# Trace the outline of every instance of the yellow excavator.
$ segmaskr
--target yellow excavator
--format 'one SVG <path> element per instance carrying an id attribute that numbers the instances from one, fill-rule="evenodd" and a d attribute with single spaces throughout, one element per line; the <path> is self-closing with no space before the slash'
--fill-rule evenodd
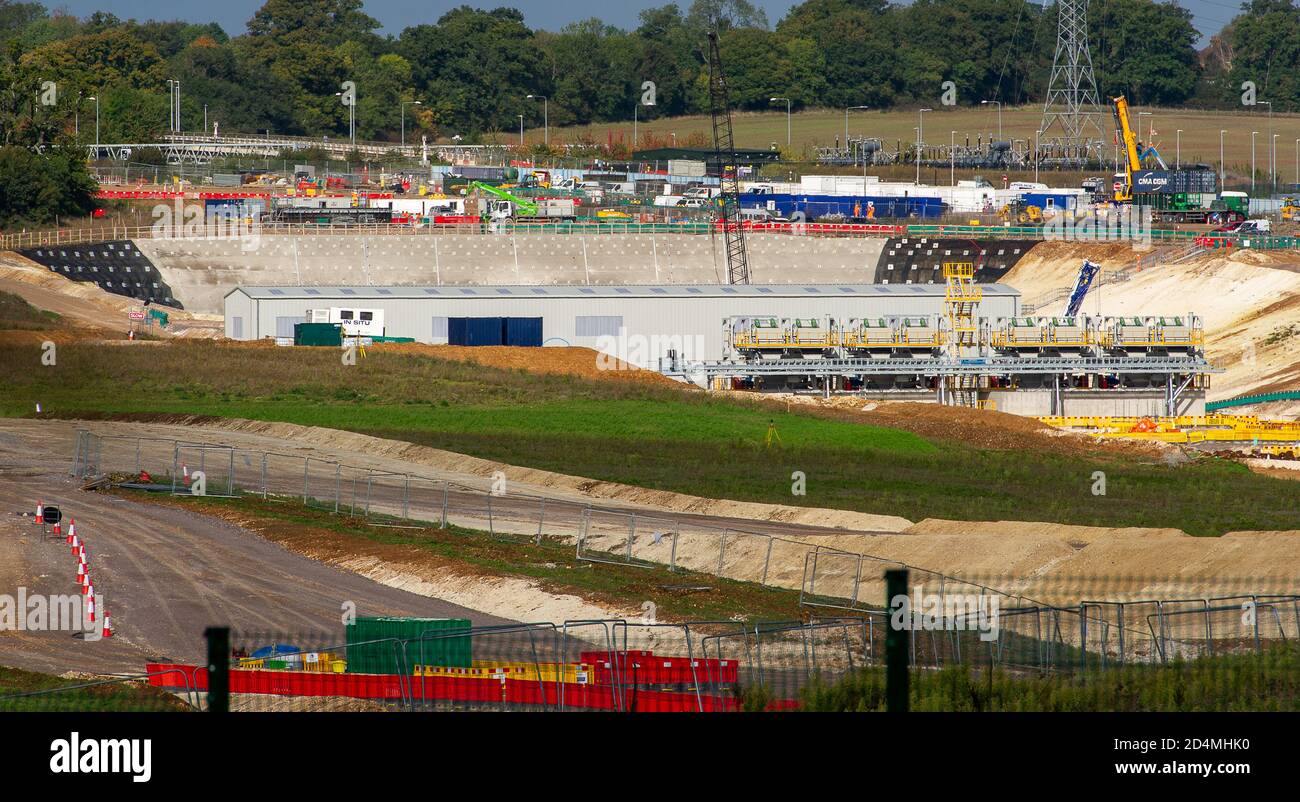
<path id="1" fill-rule="evenodd" d="M 1285 196 L 1282 200 L 1282 205 L 1280 209 L 1281 220 L 1291 222 L 1300 222 L 1300 203 L 1295 196 Z"/>

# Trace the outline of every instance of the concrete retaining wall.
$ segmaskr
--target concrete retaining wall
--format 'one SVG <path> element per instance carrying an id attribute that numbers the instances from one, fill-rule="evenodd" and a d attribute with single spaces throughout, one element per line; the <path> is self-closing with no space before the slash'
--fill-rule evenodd
<path id="1" fill-rule="evenodd" d="M 666 234 L 549 235 L 545 234 L 368 236 L 342 235 L 262 236 L 254 250 L 245 240 L 139 240 L 137 246 L 162 273 L 179 303 L 190 311 L 220 313 L 222 297 L 236 286 L 322 286 L 556 284 L 714 284 L 726 282 L 726 263 L 721 236 Z M 879 238 L 838 238 L 794 237 L 783 234 L 750 234 L 747 239 L 754 284 L 876 283 L 876 265 L 886 241 Z"/>
<path id="2" fill-rule="evenodd" d="M 1032 416 L 1066 415 L 1071 416 L 1162 416 L 1166 414 L 1163 390 L 1118 391 L 1098 390 L 1070 390 L 1062 392 L 1063 411 L 1052 410 L 1052 390 L 1023 389 L 1015 391 L 991 391 L 987 397 L 996 403 L 998 411 L 1017 415 Z M 1205 415 L 1205 391 L 1188 390 L 1181 394 L 1176 415 Z"/>

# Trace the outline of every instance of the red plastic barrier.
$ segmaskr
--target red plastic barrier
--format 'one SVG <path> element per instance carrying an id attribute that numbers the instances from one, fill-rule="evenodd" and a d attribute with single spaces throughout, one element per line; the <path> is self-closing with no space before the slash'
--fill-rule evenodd
<path id="1" fill-rule="evenodd" d="M 170 191 L 121 190 L 101 189 L 94 193 L 94 197 L 102 199 L 152 199 L 156 200 L 182 198 L 186 197 L 186 193 Z"/>
<path id="2" fill-rule="evenodd" d="M 853 223 L 818 223 L 814 222 L 804 223 L 780 222 L 742 221 L 742 228 L 747 231 L 764 231 L 789 233 L 796 230 L 806 233 L 841 233 L 864 234 L 881 234 L 889 236 L 905 236 L 908 228 L 904 225 L 896 225 Z M 720 220 L 714 220 L 714 226 L 720 231 L 722 224 Z"/>
<path id="3" fill-rule="evenodd" d="M 406 682 L 411 699 L 557 706 L 561 699 L 566 707 L 599 710 L 628 710 L 642 712 L 729 712 L 739 709 L 737 699 L 683 691 L 660 691 L 629 688 L 617 695 L 609 684 L 580 684 L 525 680 L 501 680 L 496 678 L 431 676 L 403 678 L 395 675 L 345 674 L 302 671 L 231 670 L 230 675 L 230 692 L 287 696 L 336 696 L 354 698 L 391 700 L 403 698 L 402 687 Z M 150 686 L 186 690 L 187 683 L 180 675 L 188 677 L 188 689 L 206 692 L 208 685 L 206 667 L 151 663 L 146 665 Z M 771 709 L 788 709 L 798 703 L 789 700 L 773 701 Z"/>
<path id="4" fill-rule="evenodd" d="M 433 219 L 434 224 L 468 224 L 481 222 L 480 217 L 469 215 L 436 215 Z"/>
<path id="5" fill-rule="evenodd" d="M 251 191 L 228 191 L 224 192 L 200 192 L 198 196 L 200 200 L 238 199 L 260 198 L 269 200 L 271 197 L 271 192 Z"/>

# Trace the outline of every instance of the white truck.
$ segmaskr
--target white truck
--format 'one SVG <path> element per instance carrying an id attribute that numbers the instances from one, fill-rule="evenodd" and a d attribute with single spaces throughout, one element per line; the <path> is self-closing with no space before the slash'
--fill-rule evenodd
<path id="1" fill-rule="evenodd" d="M 545 198 L 524 204 L 504 199 L 492 199 L 487 202 L 490 219 L 495 222 L 511 220 L 521 221 L 540 220 L 572 220 L 576 218 L 576 202 L 570 198 Z"/>

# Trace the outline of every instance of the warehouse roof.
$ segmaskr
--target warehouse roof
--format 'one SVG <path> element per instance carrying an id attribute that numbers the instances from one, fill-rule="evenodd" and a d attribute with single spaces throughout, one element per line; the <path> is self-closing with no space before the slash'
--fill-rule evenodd
<path id="1" fill-rule="evenodd" d="M 913 295 L 945 296 L 945 284 L 827 284 L 745 285 L 678 285 L 546 285 L 430 286 L 238 286 L 226 295 L 241 292 L 253 299 L 325 298 L 334 299 L 370 299 L 529 297 L 729 297 L 733 296 L 774 297 Z M 980 284 L 980 288 L 987 296 L 1020 296 L 1019 291 L 1005 284 Z"/>

